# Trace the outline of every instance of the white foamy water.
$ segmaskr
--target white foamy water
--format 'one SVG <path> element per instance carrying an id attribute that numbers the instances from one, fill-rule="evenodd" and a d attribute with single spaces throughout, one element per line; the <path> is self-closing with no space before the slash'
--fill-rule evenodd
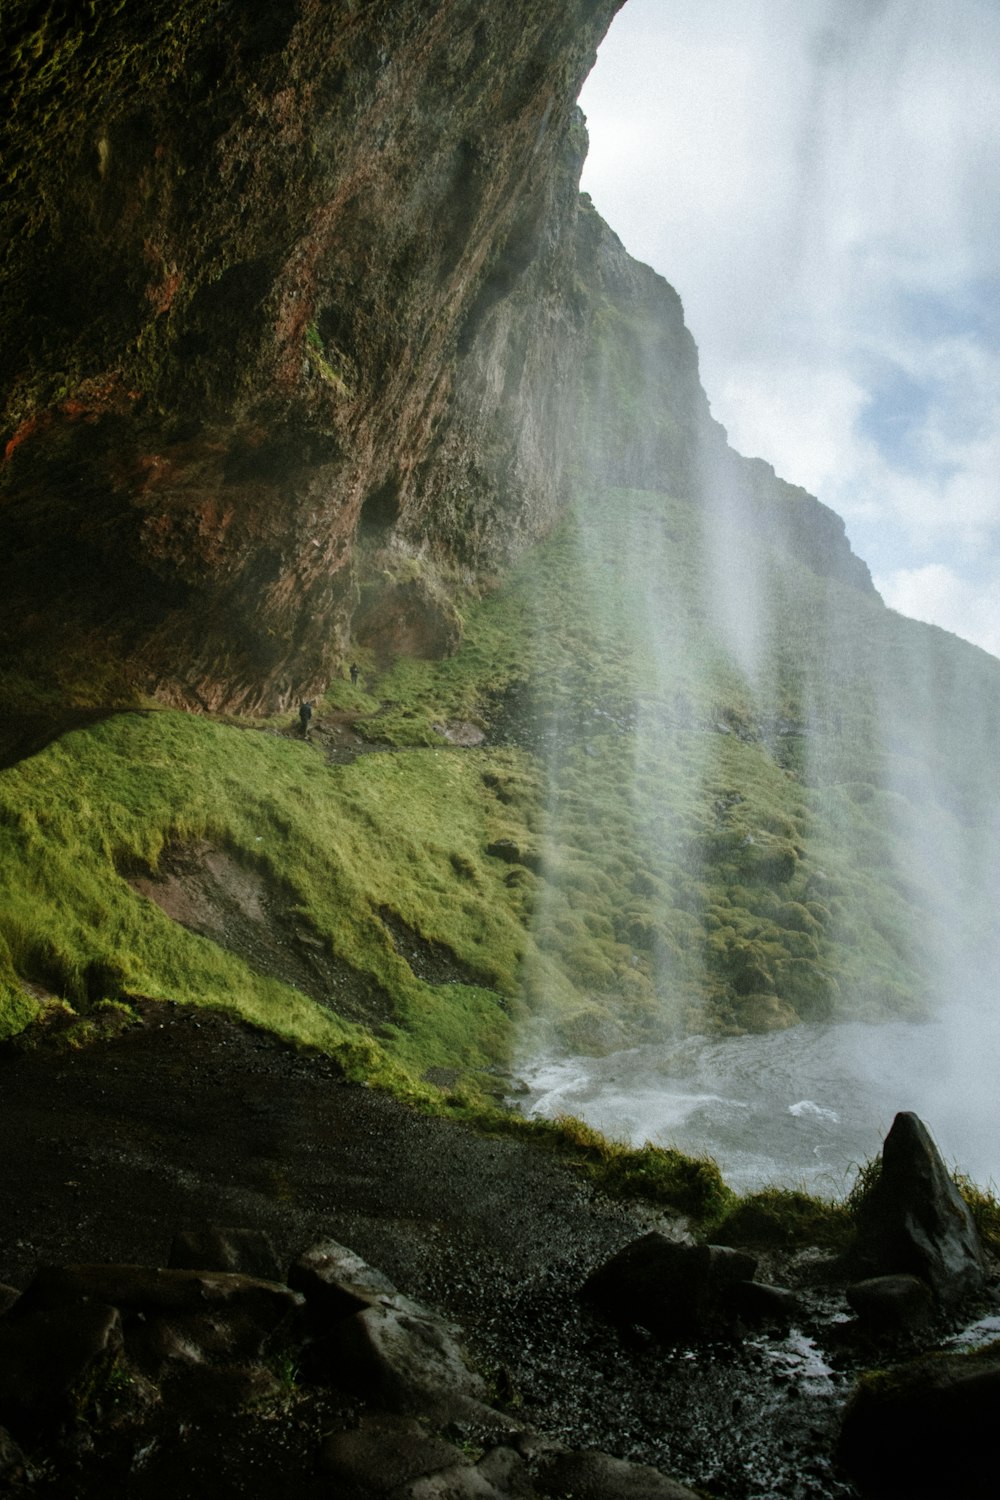
<path id="1" fill-rule="evenodd" d="M 926 1123 L 946 1159 L 984 1185 L 1000 1179 L 1000 1027 L 980 1015 L 965 1025 L 953 1016 L 949 1023 L 805 1025 L 779 1033 L 728 1039 L 688 1038 L 675 1043 L 644 1046 L 598 1058 L 580 1056 L 537 1058 L 519 1068 L 529 1092 L 517 1101 L 524 1112 L 547 1117 L 573 1114 L 613 1138 L 640 1145 L 646 1141 L 716 1158 L 731 1186 L 743 1192 L 766 1185 L 803 1186 L 830 1197 L 843 1194 L 853 1178 L 853 1168 L 877 1153 L 897 1111 L 914 1110 Z"/>

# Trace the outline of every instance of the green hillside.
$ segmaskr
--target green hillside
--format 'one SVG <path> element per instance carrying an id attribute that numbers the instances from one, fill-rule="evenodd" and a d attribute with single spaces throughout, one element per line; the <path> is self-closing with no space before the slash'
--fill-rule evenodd
<path id="1" fill-rule="evenodd" d="M 997 895 L 998 788 L 991 770 L 1000 733 L 1000 663 L 943 632 L 895 617 L 876 600 L 741 535 L 722 590 L 703 511 L 654 493 L 617 491 L 581 497 L 575 514 L 493 594 L 465 601 L 463 646 L 446 662 L 399 661 L 387 672 L 362 659 L 363 688 L 340 682 L 316 711 L 319 723 L 352 716 L 373 750 L 345 764 L 326 760 L 322 732 L 306 746 L 283 724 L 225 722 L 136 705 L 68 733 L 0 773 L 0 964 L 3 1031 L 15 1032 L 52 996 L 85 1016 L 103 1001 L 143 995 L 228 1007 L 273 1030 L 337 1052 L 356 1076 L 380 1075 L 404 1090 L 443 1070 L 474 1075 L 507 1058 L 524 1034 L 574 1050 L 601 1050 L 679 1030 L 732 1032 L 794 1025 L 799 1019 L 923 1015 L 961 958 L 972 963 L 988 937 Z M 263 927 L 273 910 L 287 947 L 309 957 L 305 981 L 257 955 L 254 944 L 173 921 L 136 883 L 187 850 L 220 851 L 246 878 Z M 443 730 L 461 722 L 482 727 L 486 741 L 473 749 L 448 743 Z M 64 711 L 97 695 L 84 676 L 65 686 Z M 33 707 L 21 683 L 15 718 Z"/>

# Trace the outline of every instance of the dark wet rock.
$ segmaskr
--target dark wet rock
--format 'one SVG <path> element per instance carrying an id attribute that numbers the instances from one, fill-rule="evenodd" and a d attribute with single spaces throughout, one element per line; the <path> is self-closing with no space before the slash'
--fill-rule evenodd
<path id="1" fill-rule="evenodd" d="M 330 1240 L 314 1245 L 293 1264 L 289 1280 L 304 1294 L 310 1322 L 317 1331 L 329 1330 L 320 1347 L 320 1365 L 325 1356 L 329 1378 L 346 1383 L 394 1410 L 409 1411 L 422 1407 L 454 1413 L 477 1408 L 485 1401 L 486 1389 L 483 1379 L 469 1367 L 451 1326 L 421 1304 L 401 1294 L 384 1274 L 340 1243 Z"/>
<path id="2" fill-rule="evenodd" d="M 510 1500 L 533 1500 L 538 1492 L 532 1481 L 531 1471 L 522 1453 L 513 1446 L 503 1444 L 490 1449 L 476 1465 L 479 1475 L 504 1497 Z M 525 1435 L 519 1435 L 513 1441 L 520 1445 Z"/>
<path id="3" fill-rule="evenodd" d="M 322 1328 L 338 1322 L 376 1304 L 381 1298 L 398 1296 L 395 1286 L 382 1272 L 370 1266 L 351 1250 L 335 1241 L 327 1240 L 314 1245 L 295 1261 L 289 1273 L 289 1285 L 304 1295 L 309 1319 L 313 1325 Z"/>
<path id="4" fill-rule="evenodd" d="M 82 1414 L 111 1371 L 122 1350 L 122 1330 L 119 1312 L 106 1304 L 92 1303 L 31 1312 L 15 1321 L 5 1320 L 0 1326 L 0 1419 L 20 1434 L 20 1430 L 70 1421 Z"/>
<path id="5" fill-rule="evenodd" d="M 900 1333 L 924 1326 L 934 1318 L 935 1308 L 932 1295 L 927 1283 L 912 1275 L 898 1274 L 865 1279 L 848 1287 L 846 1291 L 847 1302 L 864 1326 L 873 1333 L 884 1334 Z"/>
<path id="6" fill-rule="evenodd" d="M 540 1493 L 547 1496 L 570 1497 L 574 1500 L 696 1500 L 695 1492 L 663 1475 L 659 1470 L 643 1465 L 632 1464 L 597 1451 L 572 1452 L 562 1451 L 545 1456 L 536 1467 L 535 1482 Z"/>
<path id="7" fill-rule="evenodd" d="M 666 1340 L 725 1331 L 733 1321 L 726 1302 L 734 1284 L 751 1280 L 757 1265 L 755 1257 L 731 1247 L 677 1243 L 658 1231 L 652 1231 L 629 1244 L 593 1273 L 584 1284 L 583 1295 L 616 1321 L 640 1325 Z"/>
<path id="8" fill-rule="evenodd" d="M 284 1285 L 232 1273 L 150 1268 L 132 1265 L 81 1265 L 42 1268 L 8 1318 L 18 1326 L 41 1312 L 69 1310 L 101 1303 L 123 1314 L 125 1352 L 144 1379 L 158 1382 L 182 1369 L 239 1365 L 257 1360 L 276 1329 L 303 1305 L 302 1296 Z"/>
<path id="9" fill-rule="evenodd" d="M 357 1428 L 333 1434 L 324 1442 L 320 1457 L 320 1468 L 349 1493 L 352 1488 L 374 1496 L 388 1494 L 399 1486 L 446 1468 L 468 1461 L 456 1447 L 413 1418 L 385 1413 L 365 1415 Z"/>
<path id="10" fill-rule="evenodd" d="M 162 1396 L 173 1411 L 195 1421 L 211 1421 L 215 1423 L 235 1420 L 238 1424 L 240 1412 L 279 1400 L 282 1391 L 281 1382 L 261 1363 L 205 1364 L 195 1357 L 173 1369 L 167 1368 L 160 1375 Z"/>
<path id="11" fill-rule="evenodd" d="M 175 1235 L 171 1247 L 168 1264 L 170 1268 L 236 1273 L 271 1282 L 284 1282 L 284 1271 L 270 1237 L 260 1229 L 205 1227 L 183 1231 Z"/>
<path id="12" fill-rule="evenodd" d="M 323 1443 L 319 1463 L 321 1470 L 337 1481 L 337 1494 L 379 1496 L 405 1492 L 408 1485 L 430 1474 L 471 1462 L 455 1445 L 416 1419 L 380 1412 L 366 1414 L 357 1427 L 333 1434 Z"/>
<path id="13" fill-rule="evenodd" d="M 753 1327 L 785 1329 L 801 1315 L 802 1305 L 800 1298 L 789 1289 L 750 1280 L 736 1282 L 725 1289 L 724 1302 L 731 1314 L 743 1324 Z"/>
<path id="14" fill-rule="evenodd" d="M 922 1278 L 943 1304 L 952 1304 L 977 1291 L 985 1280 L 982 1251 L 972 1218 L 925 1126 L 913 1112 L 898 1113 L 883 1146 L 881 1173 L 859 1210 L 856 1255 L 858 1262 L 876 1274 L 906 1273 Z"/>
<path id="15" fill-rule="evenodd" d="M 452 1331 L 444 1321 L 401 1298 L 395 1306 L 387 1301 L 363 1310 L 337 1324 L 330 1338 L 334 1376 L 338 1368 L 348 1373 L 352 1387 L 391 1410 L 459 1414 L 486 1402 L 485 1381 L 469 1367 Z"/>
<path id="16" fill-rule="evenodd" d="M 499 1489 L 486 1478 L 480 1468 L 464 1463 L 452 1468 L 416 1481 L 393 1492 L 393 1500 L 523 1500 L 532 1500 L 535 1492 L 531 1490 L 512 1491 Z"/>
<path id="17" fill-rule="evenodd" d="M 996 1460 L 997 1415 L 1000 1410 L 1000 1343 L 973 1354 L 929 1355 L 891 1372 L 864 1377 L 851 1400 L 844 1417 L 837 1453 L 838 1460 L 868 1500 L 942 1500 L 942 1496 L 965 1500 L 991 1500 L 997 1491 Z"/>
<path id="18" fill-rule="evenodd" d="M 271 1330 L 250 1313 L 238 1307 L 205 1314 L 176 1314 L 164 1317 L 146 1316 L 128 1322 L 126 1328 L 126 1351 L 139 1370 L 150 1380 L 161 1381 L 180 1370 L 241 1365 L 258 1360 L 268 1345 Z"/>
<path id="19" fill-rule="evenodd" d="M 93 1265 L 42 1267 L 18 1304 L 26 1309 L 56 1308 L 86 1301 L 100 1301 L 126 1312 L 176 1314 L 233 1311 L 253 1319 L 262 1329 L 270 1330 L 303 1302 L 298 1293 L 282 1284 L 233 1273 L 155 1268 L 137 1265 Z"/>

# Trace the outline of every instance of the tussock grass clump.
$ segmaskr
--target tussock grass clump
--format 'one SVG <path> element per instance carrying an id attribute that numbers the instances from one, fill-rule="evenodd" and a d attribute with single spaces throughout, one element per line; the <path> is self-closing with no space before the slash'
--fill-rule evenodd
<path id="1" fill-rule="evenodd" d="M 845 1202 L 829 1202 L 797 1189 L 769 1188 L 742 1197 L 731 1205 L 720 1219 L 711 1226 L 711 1237 L 719 1243 L 736 1246 L 755 1246 L 789 1248 L 813 1245 L 834 1249 L 845 1248 L 851 1236 L 853 1224 L 851 1211 Z"/>
<path id="2" fill-rule="evenodd" d="M 995 1255 L 1000 1255 L 1000 1202 L 994 1183 L 982 1188 L 960 1171 L 955 1171 L 954 1177 L 959 1190 L 971 1214 L 982 1244 Z"/>
<path id="3" fill-rule="evenodd" d="M 817 1246 L 837 1251 L 849 1250 L 861 1208 L 882 1174 L 882 1159 L 880 1153 L 857 1166 L 851 1187 L 842 1199 L 832 1201 L 816 1197 L 801 1189 L 768 1188 L 737 1198 L 731 1196 L 720 1218 L 703 1226 L 706 1234 L 721 1244 L 781 1248 Z M 1000 1253 L 1000 1204 L 992 1188 L 981 1188 L 957 1169 L 951 1175 L 971 1213 L 983 1245 L 994 1253 Z"/>

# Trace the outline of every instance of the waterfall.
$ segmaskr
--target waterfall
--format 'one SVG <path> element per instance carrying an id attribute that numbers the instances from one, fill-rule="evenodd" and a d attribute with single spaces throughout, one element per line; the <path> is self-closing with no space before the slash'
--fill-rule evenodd
<path id="1" fill-rule="evenodd" d="M 1000 1037 L 996 1000 L 1000 966 L 1000 661 L 971 643 L 887 609 L 834 513 L 758 460 L 740 459 L 709 412 L 676 295 L 655 273 L 604 250 L 585 379 L 576 505 L 544 567 L 535 620 L 543 669 L 536 687 L 546 759 L 545 879 L 535 911 L 537 1022 L 523 1044 L 528 1109 L 578 1113 L 611 1134 L 714 1152 L 737 1183 L 799 1182 L 838 1192 L 852 1163 L 875 1151 L 895 1108 L 923 1111 L 961 1168 L 991 1178 L 1000 1167 L 990 1128 Z M 944 335 L 925 331 L 944 263 L 964 246 L 963 276 L 983 247 L 964 217 L 969 200 L 917 202 L 906 145 L 925 140 L 933 183 L 979 155 L 996 167 L 977 100 L 958 108 L 962 81 L 988 83 L 966 34 L 918 5 L 927 35 L 895 0 L 870 10 L 847 4 L 658 7 L 631 0 L 605 44 L 617 117 L 601 102 L 590 120 L 596 169 L 585 181 L 603 212 L 609 162 L 641 245 L 692 269 L 694 321 L 705 310 L 710 394 L 752 441 L 778 435 L 768 458 L 804 464 L 787 478 L 825 482 L 819 500 L 842 504 L 886 577 L 905 556 L 902 496 L 924 497 L 922 544 L 945 543 L 939 509 L 952 485 L 958 541 L 1000 536 L 1000 509 L 957 505 L 994 438 L 995 412 L 971 400 L 964 435 L 953 416 L 984 328 L 951 345 L 954 391 L 929 367 Z M 650 135 L 639 133 L 645 54 L 674 84 Z M 739 127 L 744 182 L 703 143 L 727 127 L 725 104 Z M 939 127 L 913 120 L 901 79 L 935 86 Z M 870 166 L 860 125 L 882 109 L 888 124 Z M 656 156 L 675 160 L 670 193 L 653 192 Z M 603 54 L 582 101 L 601 101 Z M 696 79 L 709 101 L 690 123 L 681 111 L 698 104 Z M 924 259 L 915 278 L 911 246 L 924 233 Z M 712 233 L 694 245 L 689 221 Z"/>

